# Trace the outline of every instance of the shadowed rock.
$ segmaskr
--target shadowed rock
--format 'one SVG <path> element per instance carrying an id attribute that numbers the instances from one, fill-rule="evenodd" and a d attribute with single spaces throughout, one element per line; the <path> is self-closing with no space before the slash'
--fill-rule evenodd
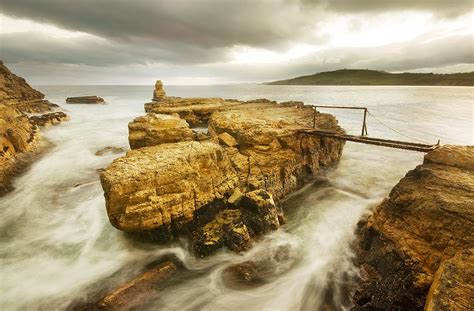
<path id="1" fill-rule="evenodd" d="M 369 309 L 373 308 L 388 309 L 398 308 L 423 309 L 428 291 L 431 285 L 431 293 L 426 302 L 427 307 L 439 304 L 454 305 L 450 300 L 454 298 L 444 297 L 443 291 L 450 291 L 448 287 L 441 285 L 451 281 L 459 283 L 460 289 L 449 294 L 461 303 L 469 299 L 468 290 L 462 289 L 465 283 L 473 283 L 473 265 L 464 265 L 461 260 L 455 258 L 457 253 L 474 248 L 474 235 L 472 229 L 474 225 L 474 146 L 443 146 L 427 154 L 424 163 L 408 173 L 392 190 L 389 197 L 375 211 L 366 222 L 362 222 L 358 230 L 359 242 L 359 256 L 358 263 L 362 270 L 362 281 L 357 293 L 359 308 Z M 456 271 L 462 271 L 466 279 L 455 279 Z"/>

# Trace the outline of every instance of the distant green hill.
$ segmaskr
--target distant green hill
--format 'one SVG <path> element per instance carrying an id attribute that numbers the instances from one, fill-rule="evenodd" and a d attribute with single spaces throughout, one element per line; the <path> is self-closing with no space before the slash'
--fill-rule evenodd
<path id="1" fill-rule="evenodd" d="M 446 74 L 420 73 L 390 73 L 382 71 L 354 69 L 343 69 L 334 71 L 324 72 L 306 76 L 302 76 L 290 79 L 271 82 L 264 84 L 275 85 L 423 85 L 446 86 L 474 86 L 474 72 Z"/>

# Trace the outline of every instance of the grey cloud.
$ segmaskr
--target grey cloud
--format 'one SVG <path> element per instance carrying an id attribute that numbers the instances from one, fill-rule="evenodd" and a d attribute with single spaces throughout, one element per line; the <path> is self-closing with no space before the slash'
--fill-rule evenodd
<path id="1" fill-rule="evenodd" d="M 311 23 L 310 11 L 302 11 L 297 1 L 276 0 L 272 1 L 252 1 L 248 0 L 236 1 L 225 0 L 217 1 L 208 0 L 184 1 L 164 0 L 160 1 L 140 0 L 88 0 L 74 1 L 46 0 L 1 0 L 0 6 L 4 14 L 54 24 L 66 29 L 84 32 L 111 39 L 127 41 L 133 39 L 155 40 L 157 44 L 176 41 L 208 48 L 217 48 L 238 45 L 265 46 L 275 46 L 292 40 L 297 36 L 305 33 Z"/>
<path id="2" fill-rule="evenodd" d="M 356 0 L 302 0 L 301 3 L 311 6 L 317 6 L 334 12 L 355 13 L 368 13 L 394 11 L 406 11 L 410 10 L 431 12 L 436 15 L 444 17 L 453 17 L 464 14 L 474 9 L 472 0 L 387 0 Z"/>
<path id="3" fill-rule="evenodd" d="M 160 46 L 153 42 L 136 41 L 118 42 L 107 40 L 92 36 L 83 36 L 66 39 L 62 38 L 48 37 L 36 32 L 24 32 L 22 33 L 8 33 L 0 34 L 0 58 L 13 62 L 19 62 L 23 61 L 64 63 L 75 64 L 83 64 L 93 66 L 110 66 L 134 64 L 145 64 L 155 62 L 179 63 L 184 64 L 213 62 L 216 58 L 223 58 L 224 50 L 220 49 L 206 49 L 195 46 L 183 44 L 179 42 Z"/>

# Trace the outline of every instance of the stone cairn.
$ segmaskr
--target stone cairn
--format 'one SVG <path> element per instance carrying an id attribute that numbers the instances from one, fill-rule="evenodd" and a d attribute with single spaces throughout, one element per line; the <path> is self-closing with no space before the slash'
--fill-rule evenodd
<path id="1" fill-rule="evenodd" d="M 164 90 L 162 81 L 161 80 L 157 80 L 155 84 L 155 89 L 153 95 L 153 101 L 160 101 L 167 96 Z"/>

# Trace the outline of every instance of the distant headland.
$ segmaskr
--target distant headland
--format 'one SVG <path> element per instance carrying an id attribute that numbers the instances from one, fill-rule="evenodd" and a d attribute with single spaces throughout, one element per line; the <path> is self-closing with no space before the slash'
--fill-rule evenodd
<path id="1" fill-rule="evenodd" d="M 474 72 L 445 74 L 423 73 L 391 73 L 383 71 L 370 70 L 366 69 L 342 69 L 333 71 L 323 72 L 305 76 L 265 83 L 269 85 L 394 85 L 449 86 L 474 86 Z"/>

